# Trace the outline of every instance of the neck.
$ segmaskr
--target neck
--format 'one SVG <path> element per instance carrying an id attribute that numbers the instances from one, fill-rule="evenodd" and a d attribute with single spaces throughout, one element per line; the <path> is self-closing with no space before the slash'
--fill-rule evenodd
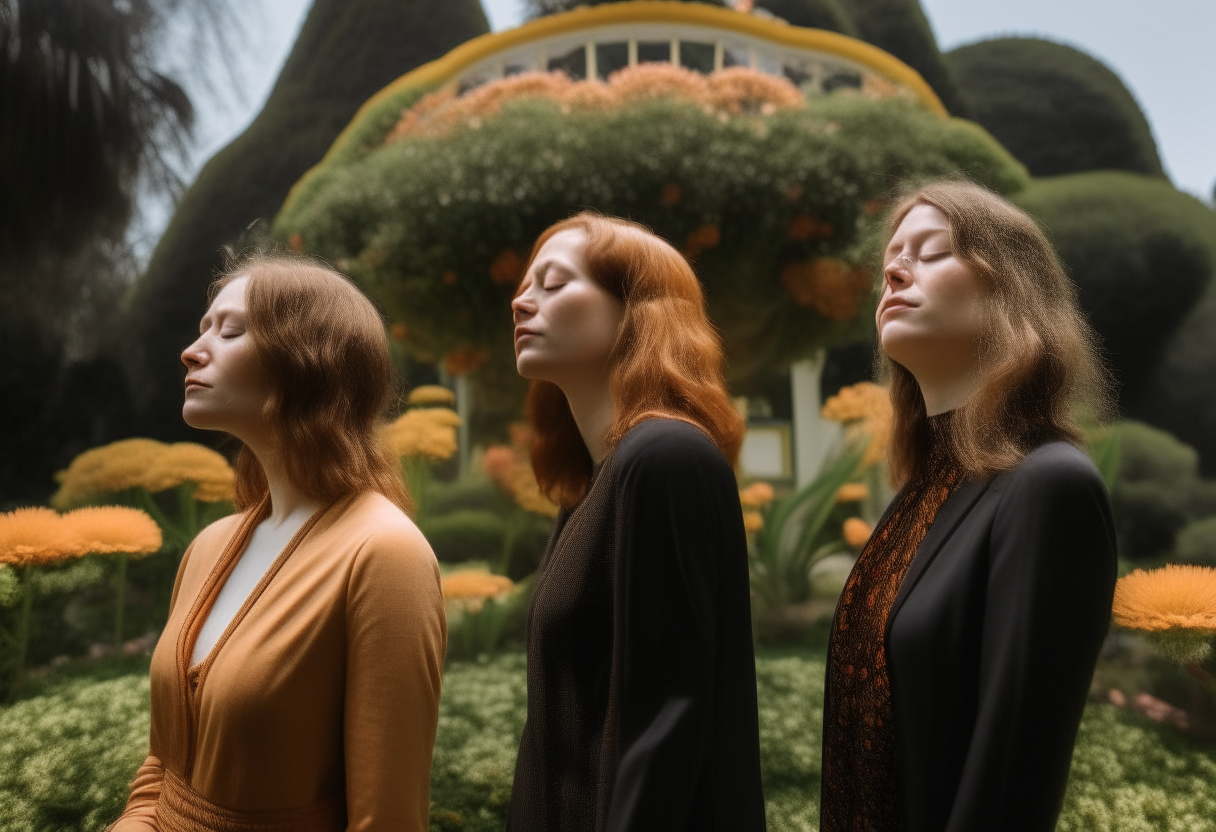
<path id="1" fill-rule="evenodd" d="M 294 515 L 302 514 L 310 515 L 320 508 L 320 503 L 300 489 L 288 474 L 283 464 L 281 455 L 274 451 L 271 443 L 267 441 L 251 441 L 241 438 L 255 455 L 266 476 L 270 498 L 270 513 L 264 522 L 274 526 L 281 525 Z"/>
<path id="2" fill-rule="evenodd" d="M 938 376 L 930 373 L 914 373 L 924 400 L 927 416 L 932 417 L 960 407 L 979 388 L 979 375 L 973 371 Z"/>
<path id="3" fill-rule="evenodd" d="M 607 455 L 610 449 L 604 437 L 615 419 L 615 403 L 612 397 L 607 375 L 596 378 L 585 378 L 559 385 L 565 395 L 573 417 L 593 462 L 598 465 Z"/>

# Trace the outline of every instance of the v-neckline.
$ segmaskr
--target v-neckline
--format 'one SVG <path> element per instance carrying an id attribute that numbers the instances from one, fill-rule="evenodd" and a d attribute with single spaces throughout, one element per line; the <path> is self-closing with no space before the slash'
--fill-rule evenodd
<path id="1" fill-rule="evenodd" d="M 299 528 L 273 561 L 242 603 L 202 661 L 192 665 L 193 650 L 202 628 L 222 589 L 248 543 L 254 529 L 267 515 L 270 494 L 266 494 L 243 520 L 210 571 L 183 622 L 177 641 L 177 664 L 182 704 L 190 738 L 185 775 L 188 781 L 192 767 L 197 698 L 207 674 L 221 650 L 287 560 L 325 514 L 340 501 L 331 502 L 320 507 Z"/>

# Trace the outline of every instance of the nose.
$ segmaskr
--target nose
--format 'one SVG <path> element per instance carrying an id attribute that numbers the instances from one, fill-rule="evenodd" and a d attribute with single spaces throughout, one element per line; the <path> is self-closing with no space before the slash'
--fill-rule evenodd
<path id="1" fill-rule="evenodd" d="M 511 304 L 511 308 L 513 313 L 513 320 L 516 324 L 536 314 L 537 308 L 535 300 L 530 297 L 530 293 L 524 292 L 514 298 Z"/>
<path id="2" fill-rule="evenodd" d="M 200 346 L 201 337 L 183 350 L 180 356 L 182 362 L 188 370 L 192 370 L 205 364 L 206 357 Z"/>
<path id="3" fill-rule="evenodd" d="M 912 279 L 909 260 L 906 255 L 900 255 L 884 267 L 884 278 L 885 288 L 894 291 L 910 283 Z"/>

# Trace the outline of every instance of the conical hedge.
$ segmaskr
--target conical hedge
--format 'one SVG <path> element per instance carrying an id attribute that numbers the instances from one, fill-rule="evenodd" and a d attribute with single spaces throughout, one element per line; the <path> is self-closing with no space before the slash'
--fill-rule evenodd
<path id="1" fill-rule="evenodd" d="M 489 29 L 479 0 L 446 0 L 441 4 L 416 0 L 315 0 L 298 38 L 263 109 L 247 130 L 209 161 L 183 197 L 142 278 L 134 285 L 129 299 L 130 369 L 148 435 L 169 436 L 186 432 L 180 418 L 182 368 L 178 357 L 205 310 L 205 289 L 222 262 L 221 247 L 236 242 L 251 222 L 273 218 L 290 188 L 308 168 L 317 163 L 363 102 L 394 79 Z"/>
<path id="2" fill-rule="evenodd" d="M 856 37 L 856 29 L 847 14 L 845 14 L 837 0 L 757 0 L 756 6 L 763 9 L 793 25 L 804 27 L 824 29 Z"/>
<path id="3" fill-rule="evenodd" d="M 1162 168 L 1150 126 L 1134 97 L 1116 74 L 1099 61 L 1072 47 L 1035 38 L 1004 38 L 984 41 L 954 50 L 946 55 L 973 119 L 986 128 L 1037 177 L 1106 169 L 1161 176 Z"/>
<path id="4" fill-rule="evenodd" d="M 839 0 L 840 7 L 851 20 L 858 37 L 896 56 L 917 71 L 934 90 L 948 110 L 955 115 L 968 116 L 965 102 L 949 67 L 939 50 L 933 32 L 917 0 Z"/>

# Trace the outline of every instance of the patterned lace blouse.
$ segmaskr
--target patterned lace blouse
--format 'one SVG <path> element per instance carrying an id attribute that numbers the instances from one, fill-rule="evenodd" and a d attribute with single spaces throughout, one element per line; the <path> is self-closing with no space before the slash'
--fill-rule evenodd
<path id="1" fill-rule="evenodd" d="M 827 667 L 824 719 L 821 832 L 898 832 L 903 826 L 885 638 L 888 615 L 917 549 L 942 506 L 961 481 L 961 475 L 942 450 L 942 442 L 934 441 L 925 473 L 899 491 L 895 505 L 864 547 L 845 585 L 833 619 Z M 929 420 L 935 437 L 942 433 L 947 415 Z"/>

